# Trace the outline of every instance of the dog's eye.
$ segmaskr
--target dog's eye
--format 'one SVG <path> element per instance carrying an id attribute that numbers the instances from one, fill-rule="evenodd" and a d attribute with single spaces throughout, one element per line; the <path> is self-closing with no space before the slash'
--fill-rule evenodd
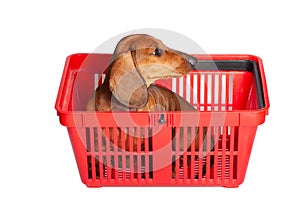
<path id="1" fill-rule="evenodd" d="M 151 53 L 156 56 L 161 56 L 163 52 L 163 50 L 159 48 L 157 48 Z"/>

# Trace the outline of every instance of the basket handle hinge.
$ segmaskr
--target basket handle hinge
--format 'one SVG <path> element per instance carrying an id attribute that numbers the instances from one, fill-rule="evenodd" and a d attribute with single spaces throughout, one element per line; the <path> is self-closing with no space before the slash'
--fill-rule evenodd
<path id="1" fill-rule="evenodd" d="M 172 119 L 171 115 L 165 114 L 151 114 L 149 117 L 150 126 L 165 126 L 163 125 L 171 126 L 172 124 Z"/>
<path id="2" fill-rule="evenodd" d="M 158 121 L 159 125 L 160 123 L 161 125 L 166 123 L 166 118 L 165 120 L 164 114 L 160 114 L 160 116 Z"/>

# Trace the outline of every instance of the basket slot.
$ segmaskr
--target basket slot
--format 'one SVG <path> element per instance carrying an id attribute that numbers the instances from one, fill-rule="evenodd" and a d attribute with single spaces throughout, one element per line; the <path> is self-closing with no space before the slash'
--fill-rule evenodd
<path id="1" fill-rule="evenodd" d="M 221 110 L 232 110 L 232 106 L 233 92 L 233 76 L 231 75 L 226 74 L 222 75 L 222 79 L 220 87 L 222 88 L 221 96 Z"/>
<path id="2" fill-rule="evenodd" d="M 117 128 L 113 128 L 112 133 L 113 140 L 114 144 L 112 145 L 113 147 L 113 157 L 112 155 L 113 167 L 114 169 L 119 168 L 121 165 L 122 167 L 122 156 L 121 158 L 118 154 L 120 148 L 119 147 L 121 141 L 120 140 L 119 133 L 118 135 L 118 130 Z M 114 178 L 118 177 L 118 171 L 116 170 L 114 170 Z"/>
<path id="3" fill-rule="evenodd" d="M 226 83 L 226 85 L 227 95 L 226 95 L 228 99 L 226 99 L 225 105 L 226 103 L 227 109 L 225 110 L 231 110 L 233 109 L 232 105 L 233 107 L 233 82 L 234 78 L 233 80 L 233 75 L 229 74 L 231 75 L 228 75 L 227 80 L 228 78 L 228 88 Z"/>
<path id="4" fill-rule="evenodd" d="M 135 174 L 137 174 L 138 181 L 139 180 L 140 180 L 142 176 L 141 175 L 145 173 L 145 166 L 143 162 L 142 164 L 141 152 L 142 146 L 141 148 L 143 141 L 142 143 L 143 137 L 141 133 L 141 129 L 140 128 L 136 128 L 135 133 L 135 138 L 137 156 L 135 158 L 134 163 L 138 163 L 135 166 Z"/>
<path id="5" fill-rule="evenodd" d="M 103 84 L 106 76 L 106 74 L 101 74 L 95 73 L 94 76 L 94 90 L 96 90 L 99 85 Z"/>
<path id="6" fill-rule="evenodd" d="M 135 161 L 134 163 L 134 156 L 133 154 L 129 154 L 129 163 L 128 167 L 132 173 L 130 175 L 130 179 L 133 180 L 134 178 L 135 173 L 134 168 L 134 167 L 136 163 Z M 132 133 L 132 129 L 134 128 L 130 128 L 128 129 L 129 131 L 129 136 L 130 134 L 129 138 L 128 139 L 129 151 L 132 152 L 133 152 L 133 146 L 134 148 L 133 139 L 134 138 L 130 137 L 132 135 L 135 133 Z M 126 167 L 127 169 L 127 166 Z"/>
<path id="7" fill-rule="evenodd" d="M 232 179 L 237 179 L 237 155 L 235 155 L 238 151 L 238 135 L 239 137 L 238 131 L 238 127 L 229 127 L 230 129 L 229 134 L 230 132 L 230 181 L 234 180 Z"/>

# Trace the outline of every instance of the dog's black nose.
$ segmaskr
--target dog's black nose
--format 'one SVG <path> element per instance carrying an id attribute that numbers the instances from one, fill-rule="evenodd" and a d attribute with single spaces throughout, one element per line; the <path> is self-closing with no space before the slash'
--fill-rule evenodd
<path id="1" fill-rule="evenodd" d="M 192 56 L 188 55 L 188 57 L 186 57 L 187 62 L 189 62 L 189 63 L 191 67 L 191 68 L 195 70 L 197 68 L 195 67 L 197 63 L 197 58 L 196 58 Z"/>
<path id="2" fill-rule="evenodd" d="M 190 56 L 188 60 L 189 63 L 193 66 L 197 63 L 197 59 L 194 57 Z"/>

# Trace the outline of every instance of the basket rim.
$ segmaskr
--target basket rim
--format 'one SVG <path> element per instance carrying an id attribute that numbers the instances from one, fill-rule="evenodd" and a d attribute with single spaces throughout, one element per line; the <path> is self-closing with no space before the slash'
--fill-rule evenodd
<path id="1" fill-rule="evenodd" d="M 208 114 L 214 113 L 218 114 L 237 115 L 240 117 L 245 117 L 247 118 L 251 116 L 263 116 L 268 115 L 270 105 L 268 95 L 266 80 L 263 67 L 262 60 L 260 57 L 254 55 L 244 54 L 191 54 L 194 56 L 201 62 L 206 62 L 207 60 L 214 61 L 219 61 L 230 62 L 234 61 L 241 62 L 249 61 L 256 64 L 261 85 L 262 99 L 264 101 L 264 105 L 257 109 L 248 110 L 244 109 L 234 110 L 230 110 L 222 111 L 224 110 L 212 111 L 168 111 L 164 114 L 173 115 L 178 115 L 178 113 L 185 115 L 191 113 L 196 113 L 201 116 L 210 115 Z M 123 112 L 115 112 L 81 111 L 75 111 L 63 109 L 62 103 L 66 94 L 62 92 L 68 85 L 69 82 L 65 79 L 70 75 L 70 71 L 69 66 L 70 62 L 73 57 L 79 57 L 82 61 L 88 56 L 110 56 L 113 54 L 91 53 L 75 53 L 77 54 L 72 54 L 67 57 L 60 84 L 55 104 L 55 108 L 58 116 L 62 117 L 65 115 L 71 115 L 82 116 L 95 115 L 99 116 L 100 115 L 113 113 L 114 114 Z M 137 115 L 143 115 L 144 113 L 155 114 L 162 114 L 159 112 L 129 112 L 132 114 Z M 264 122 L 264 116 L 260 121 L 259 123 Z M 246 120 L 239 119 L 240 122 Z"/>

